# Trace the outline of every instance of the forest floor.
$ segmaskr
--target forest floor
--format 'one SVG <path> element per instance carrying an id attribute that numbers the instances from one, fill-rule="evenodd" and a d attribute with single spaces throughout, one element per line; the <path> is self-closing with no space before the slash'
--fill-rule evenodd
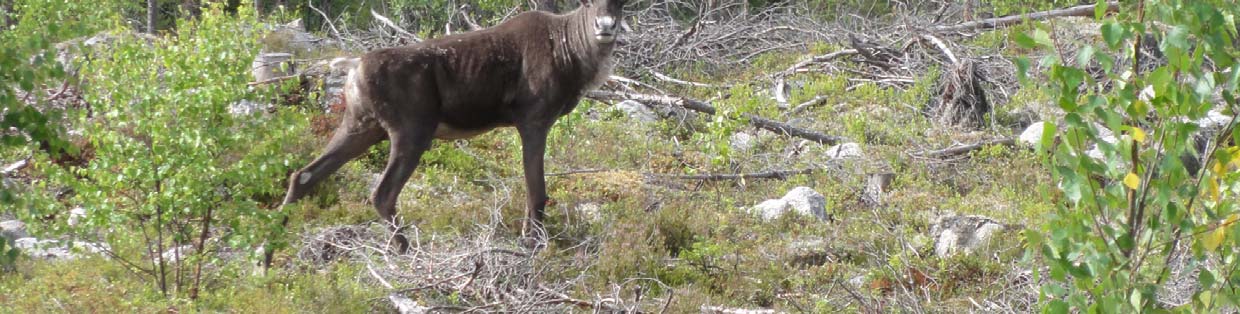
<path id="1" fill-rule="evenodd" d="M 530 252 L 517 245 L 525 204 L 517 132 L 505 128 L 465 141 L 437 141 L 403 191 L 397 208 L 415 245 L 411 254 L 396 257 L 381 248 L 389 235 L 366 200 L 387 156 L 383 147 L 345 166 L 311 197 L 289 210 L 291 247 L 278 253 L 273 270 L 256 274 L 252 259 L 223 259 L 211 266 L 199 301 L 168 300 L 124 266 L 93 255 L 66 261 L 20 258 L 15 274 L 0 276 L 0 312 L 391 312 L 399 300 L 441 311 L 527 311 L 578 312 L 626 310 L 675 313 L 884 312 L 1030 312 L 1038 297 L 1034 261 L 1027 253 L 1024 231 L 1039 230 L 1054 207 L 1055 190 L 1041 158 L 1032 148 L 1009 142 L 1035 121 L 1056 119 L 1044 95 L 1016 83 L 1014 58 L 1037 59 L 1014 47 L 1009 38 L 1031 26 L 939 33 L 940 47 L 928 38 L 891 32 L 903 26 L 889 21 L 866 26 L 884 36 L 825 24 L 799 46 L 734 54 L 732 62 L 684 62 L 655 65 L 631 56 L 621 61 L 614 80 L 603 88 L 617 93 L 664 95 L 701 100 L 719 110 L 714 117 L 650 101 L 635 105 L 604 97 L 586 100 L 552 130 L 546 161 L 550 201 L 546 222 L 551 239 L 544 251 Z M 986 95 L 992 108 L 974 125 L 948 125 L 926 111 L 927 105 L 945 97 L 941 83 L 964 63 L 972 63 Z M 822 143 L 753 127 L 741 112 L 845 139 L 839 143 Z M 806 215 L 754 210 L 757 205 L 800 188 L 812 189 Z M 864 52 L 818 61 L 812 57 L 876 46 L 898 54 L 887 69 Z M 1086 41 L 1091 20 L 1069 18 L 1054 27 Z M 325 133 L 288 146 L 311 157 L 325 141 Z M 935 154 L 939 150 L 981 143 L 977 149 Z M 960 242 L 962 247 L 945 250 L 943 242 Z M 334 54 L 359 54 L 346 46 Z M 955 228 L 957 220 L 975 226 Z"/>

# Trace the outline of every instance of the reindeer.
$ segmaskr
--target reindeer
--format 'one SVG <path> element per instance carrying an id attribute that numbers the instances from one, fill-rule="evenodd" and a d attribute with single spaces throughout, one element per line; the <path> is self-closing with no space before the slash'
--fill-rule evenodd
<path id="1" fill-rule="evenodd" d="M 390 141 L 390 155 L 379 184 L 370 197 L 378 215 L 394 229 L 397 252 L 406 252 L 409 242 L 400 234 L 395 214 L 398 195 L 434 139 L 461 139 L 473 137 L 499 127 L 516 127 L 522 144 L 523 167 L 527 189 L 527 217 L 521 234 L 540 242 L 545 237 L 542 224 L 547 197 L 544 175 L 544 157 L 548 132 L 559 117 L 566 115 L 576 107 L 584 92 L 593 89 L 610 75 L 611 59 L 623 16 L 622 8 L 627 0 L 580 0 L 581 7 L 562 16 L 538 11 L 522 13 L 492 28 L 446 36 L 407 46 L 374 50 L 358 58 L 333 60 L 332 68 L 350 69 L 343 95 L 347 107 L 342 121 L 321 156 L 292 175 L 283 205 L 292 204 L 303 197 L 316 185 L 350 161 L 385 139 Z M 265 264 L 270 264 L 272 251 L 268 249 Z"/>

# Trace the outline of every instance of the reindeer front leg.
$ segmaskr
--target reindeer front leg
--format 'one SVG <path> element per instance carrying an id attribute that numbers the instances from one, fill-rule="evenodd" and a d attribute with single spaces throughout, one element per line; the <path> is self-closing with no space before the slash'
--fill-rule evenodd
<path id="1" fill-rule="evenodd" d="M 527 189 L 527 219 L 523 227 L 523 236 L 531 242 L 523 244 L 528 247 L 537 248 L 547 237 L 543 224 L 544 211 L 548 198 L 546 190 L 544 172 L 544 159 L 546 147 L 547 136 L 554 120 L 548 121 L 520 123 L 517 127 L 522 143 L 524 173 Z"/>

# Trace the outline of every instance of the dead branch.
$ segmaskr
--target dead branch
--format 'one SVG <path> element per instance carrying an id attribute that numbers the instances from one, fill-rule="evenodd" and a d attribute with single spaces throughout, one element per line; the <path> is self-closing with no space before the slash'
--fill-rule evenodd
<path id="1" fill-rule="evenodd" d="M 333 35 L 335 35 L 337 39 L 343 38 L 340 31 L 336 27 L 334 23 L 330 17 L 325 13 L 316 7 L 314 5 L 312 1 L 307 3 L 309 7 L 316 12 L 325 20 L 332 31 Z"/>
<path id="2" fill-rule="evenodd" d="M 708 314 L 772 314 L 785 313 L 771 309 L 753 309 L 733 308 L 729 308 L 717 306 L 702 305 L 700 308 L 701 313 Z"/>
<path id="3" fill-rule="evenodd" d="M 1013 146 L 1015 143 L 1015 139 L 1011 138 L 1006 138 L 1004 139 L 991 140 L 978 143 L 953 147 L 939 150 L 918 152 L 912 153 L 915 156 L 933 158 L 940 158 L 954 156 L 964 154 L 987 147 L 996 145 L 1009 146 Z"/>
<path id="4" fill-rule="evenodd" d="M 854 55 L 859 52 L 855 49 L 846 49 L 838 51 L 811 57 L 801 61 L 791 66 L 782 72 L 781 73 L 782 76 L 790 75 L 796 72 L 800 69 L 816 63 L 821 63 L 831 61 L 841 57 L 844 57 Z"/>
<path id="5" fill-rule="evenodd" d="M 955 55 L 943 41 L 934 35 L 928 34 L 920 36 L 924 39 L 930 42 L 944 54 L 953 65 L 961 63 Z"/>
<path id="6" fill-rule="evenodd" d="M 810 174 L 817 170 L 816 168 L 806 168 L 808 169 L 790 170 L 778 170 L 754 173 L 732 174 L 715 174 L 693 175 L 665 175 L 645 174 L 649 177 L 656 179 L 696 180 L 703 181 L 717 181 L 740 180 L 763 179 L 775 179 L 782 180 L 795 175 Z"/>
<path id="7" fill-rule="evenodd" d="M 632 100 L 649 104 L 656 104 L 664 106 L 685 108 L 698 112 L 713 115 L 717 112 L 716 108 L 708 103 L 693 99 L 675 96 L 656 95 L 603 91 L 592 91 L 587 96 L 594 99 L 615 101 Z M 803 138 L 826 145 L 834 145 L 844 140 L 840 137 L 824 134 L 817 131 L 795 127 L 788 124 L 750 114 L 742 114 L 743 117 L 748 119 L 750 124 L 755 127 L 782 134 Z"/>
<path id="8" fill-rule="evenodd" d="M 977 63 L 970 58 L 953 65 L 939 77 L 935 95 L 931 97 L 924 112 L 940 126 L 953 127 L 979 128 L 985 125 L 984 117 L 993 110 L 994 106 L 989 101 L 981 79 L 982 74 L 979 69 Z"/>
<path id="9" fill-rule="evenodd" d="M 398 33 L 406 37 L 415 42 L 421 42 L 422 40 L 416 35 L 407 31 L 399 26 L 388 18 L 379 14 L 372 9 L 370 12 L 372 16 L 383 24 L 393 29 Z"/>
<path id="10" fill-rule="evenodd" d="M 1026 14 L 985 19 L 971 22 L 962 23 L 954 25 L 931 27 L 930 32 L 938 34 L 951 33 L 978 30 L 991 29 L 1019 24 L 1028 21 L 1034 21 L 1045 20 L 1058 17 L 1087 17 L 1091 16 L 1095 13 L 1096 5 L 1090 4 L 1061 9 L 1036 12 Z M 1111 1 L 1107 3 L 1106 13 L 1118 12 L 1119 2 L 1115 1 Z"/>
<path id="11" fill-rule="evenodd" d="M 13 174 L 18 171 L 28 166 L 29 164 L 30 158 L 27 158 L 20 160 L 5 166 L 4 168 L 0 169 L 0 175 L 8 175 Z"/>
<path id="12" fill-rule="evenodd" d="M 826 102 L 829 98 L 825 96 L 819 95 L 794 107 L 787 112 L 784 116 L 786 117 L 800 113 L 813 107 L 818 106 Z"/>
<path id="13" fill-rule="evenodd" d="M 476 23 L 472 17 L 468 14 L 467 10 L 468 6 L 464 4 L 459 11 L 459 12 L 464 23 L 469 27 L 471 31 L 475 31 L 480 30 L 485 28 Z"/>
<path id="14" fill-rule="evenodd" d="M 762 53 L 782 50 L 803 49 L 808 43 L 825 40 L 831 36 L 821 31 L 822 24 L 809 15 L 803 14 L 804 4 L 794 1 L 769 6 L 759 12 L 752 11 L 741 1 L 678 1 L 668 2 L 656 1 L 633 6 L 632 12 L 633 19 L 626 19 L 636 31 L 627 33 L 625 37 L 626 45 L 620 47 L 617 69 L 657 69 L 664 72 L 676 65 L 693 64 L 703 64 L 707 72 L 745 62 Z M 686 22 L 675 18 L 680 14 L 674 11 L 693 11 L 694 20 Z"/>
<path id="15" fill-rule="evenodd" d="M 677 79 L 654 70 L 648 71 L 658 80 L 667 82 L 679 85 L 683 85 L 697 87 L 701 87 L 710 88 L 717 87 L 716 85 L 696 82 L 694 82 Z"/>

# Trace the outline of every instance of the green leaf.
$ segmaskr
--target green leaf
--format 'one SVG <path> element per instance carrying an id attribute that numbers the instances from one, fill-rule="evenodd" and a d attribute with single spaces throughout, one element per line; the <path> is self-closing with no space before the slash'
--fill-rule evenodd
<path id="1" fill-rule="evenodd" d="M 1104 23 L 1101 28 L 1101 32 L 1104 39 L 1110 49 L 1117 49 L 1124 39 L 1126 35 L 1126 31 L 1118 22 L 1110 21 L 1111 22 Z"/>
<path id="2" fill-rule="evenodd" d="M 1171 48 L 1175 48 L 1185 50 L 1190 47 L 1188 40 L 1189 30 L 1183 26 L 1178 25 L 1169 31 L 1168 31 L 1163 42 L 1164 49 Z"/>
<path id="3" fill-rule="evenodd" d="M 1096 51 L 1094 47 L 1088 45 L 1083 47 L 1078 51 L 1076 60 L 1078 66 L 1083 67 L 1087 67 L 1091 64 L 1094 55 Z"/>
<path id="4" fill-rule="evenodd" d="M 1043 47 L 1047 48 L 1056 49 L 1055 45 L 1049 33 L 1042 29 L 1035 29 L 1033 35 L 1033 40 L 1039 45 Z"/>
<path id="5" fill-rule="evenodd" d="M 1226 237 L 1226 227 L 1216 227 L 1212 230 L 1203 235 L 1201 240 L 1204 248 L 1208 251 L 1212 252 L 1219 248 L 1222 243 Z"/>
<path id="6" fill-rule="evenodd" d="M 1130 305 L 1132 305 L 1134 309 L 1142 309 L 1144 304 L 1142 293 L 1138 290 L 1133 290 L 1130 295 L 1129 298 Z"/>
<path id="7" fill-rule="evenodd" d="M 1069 304 L 1064 301 L 1060 300 L 1053 300 L 1048 303 L 1047 307 L 1043 313 L 1052 314 L 1066 314 L 1070 313 L 1070 309 Z"/>
<path id="8" fill-rule="evenodd" d="M 1014 40 L 1019 47 L 1027 49 L 1032 49 L 1037 47 L 1037 43 L 1035 39 L 1028 34 L 1024 32 L 1016 32 Z"/>
<path id="9" fill-rule="evenodd" d="M 1053 147 L 1058 128 L 1054 123 L 1049 121 L 1045 121 L 1043 127 L 1040 143 L 1041 147 L 1041 151 L 1045 152 L 1050 151 Z"/>

